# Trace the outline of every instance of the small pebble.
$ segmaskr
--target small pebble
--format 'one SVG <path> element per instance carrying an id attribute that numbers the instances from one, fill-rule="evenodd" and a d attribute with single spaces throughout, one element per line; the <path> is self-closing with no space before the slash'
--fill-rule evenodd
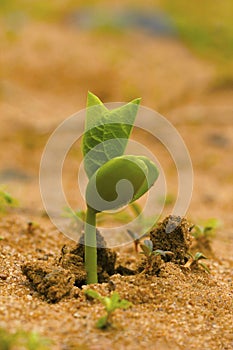
<path id="1" fill-rule="evenodd" d="M 8 276 L 4 274 L 0 274 L 0 279 L 2 280 L 6 280 Z"/>

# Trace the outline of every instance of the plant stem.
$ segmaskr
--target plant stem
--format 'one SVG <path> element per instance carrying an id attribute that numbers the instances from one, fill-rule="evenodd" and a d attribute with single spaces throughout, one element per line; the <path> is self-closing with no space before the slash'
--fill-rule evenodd
<path id="1" fill-rule="evenodd" d="M 98 283 L 97 270 L 97 252 L 96 231 L 96 211 L 89 207 L 87 207 L 86 219 L 85 228 L 85 266 L 87 274 L 87 284 Z"/>

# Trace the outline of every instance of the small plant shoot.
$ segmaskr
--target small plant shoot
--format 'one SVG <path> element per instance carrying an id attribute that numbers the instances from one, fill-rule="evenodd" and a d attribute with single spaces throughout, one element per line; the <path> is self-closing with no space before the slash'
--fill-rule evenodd
<path id="1" fill-rule="evenodd" d="M 194 254 L 196 255 L 189 253 L 188 254 L 190 258 L 186 264 L 184 266 L 187 268 L 193 269 L 198 266 L 200 266 L 208 273 L 210 273 L 210 271 L 206 264 L 199 260 L 208 259 L 203 253 L 199 252 L 198 252 Z"/>
<path id="2" fill-rule="evenodd" d="M 147 265 L 146 270 L 147 270 L 151 267 L 152 261 L 153 256 L 161 256 L 165 258 L 166 260 L 167 256 L 171 256 L 175 254 L 174 253 L 170 251 L 166 251 L 158 249 L 157 250 L 153 250 L 153 244 L 151 240 L 144 240 L 144 244 L 140 244 L 140 246 L 142 250 L 141 254 L 142 254 L 146 257 L 147 261 Z"/>
<path id="3" fill-rule="evenodd" d="M 86 203 L 87 207 L 85 225 L 85 266 L 87 273 L 87 283 L 97 283 L 97 254 L 96 231 L 96 215 L 104 211 L 114 210 L 131 203 L 137 200 L 150 189 L 158 177 L 158 171 L 154 163 L 145 156 L 123 155 L 128 142 L 139 107 L 140 99 L 136 99 L 129 103 L 113 110 L 108 110 L 100 100 L 96 96 L 89 92 L 87 100 L 87 107 L 85 131 L 82 141 L 82 150 L 84 158 L 84 168 L 89 180 L 86 190 Z"/>
<path id="4" fill-rule="evenodd" d="M 17 206 L 17 200 L 10 195 L 4 188 L 0 188 L 0 213 L 4 213 L 3 214 L 8 210 L 6 209 L 12 208 Z"/>
<path id="5" fill-rule="evenodd" d="M 111 322 L 113 312 L 117 309 L 127 309 L 132 306 L 132 303 L 124 299 L 121 300 L 118 293 L 117 292 L 113 292 L 113 294 L 109 297 L 104 297 L 94 290 L 90 289 L 89 289 L 85 291 L 85 294 L 90 297 L 98 300 L 104 305 L 106 313 L 107 314 L 100 318 L 99 319 L 96 324 L 96 327 L 100 329 L 105 329 L 111 326 L 112 324 L 112 320 Z"/>
<path id="6" fill-rule="evenodd" d="M 193 237 L 196 239 L 203 237 L 210 238 L 214 236 L 215 232 L 215 230 L 221 226 L 221 225 L 220 221 L 216 218 L 210 218 L 201 225 L 194 225 L 192 232 Z"/>

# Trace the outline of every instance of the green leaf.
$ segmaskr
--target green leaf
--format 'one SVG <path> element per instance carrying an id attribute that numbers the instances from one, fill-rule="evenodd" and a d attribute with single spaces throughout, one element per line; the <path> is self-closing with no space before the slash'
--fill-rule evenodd
<path id="1" fill-rule="evenodd" d="M 124 299 L 122 299 L 118 304 L 117 308 L 122 309 L 127 309 L 133 305 L 132 303 Z"/>
<path id="2" fill-rule="evenodd" d="M 132 202 L 138 199 L 149 190 L 157 179 L 159 175 L 159 173 L 155 164 L 146 157 L 142 156 L 137 156 L 137 158 L 141 160 L 147 168 L 147 176 L 146 176 L 142 185 L 137 193 L 135 194 L 133 199 Z"/>
<path id="3" fill-rule="evenodd" d="M 146 239 L 145 241 L 144 239 L 144 245 L 149 248 L 150 252 L 154 251 L 153 250 L 153 243 L 150 239 Z"/>
<path id="4" fill-rule="evenodd" d="M 129 156 L 123 156 L 112 159 L 103 165 L 91 178 L 87 186 L 86 193 L 86 201 L 89 206 L 98 212 L 115 209 L 132 202 L 139 198 L 153 185 L 152 181 L 156 180 L 158 173 L 156 166 L 146 157 L 134 156 L 127 155 Z"/>
<path id="5" fill-rule="evenodd" d="M 218 219 L 214 218 L 211 218 L 209 219 L 205 222 L 203 231 L 204 231 L 203 233 L 205 234 L 211 232 L 209 231 L 213 231 L 217 228 L 220 227 L 220 221 Z"/>
<path id="6" fill-rule="evenodd" d="M 111 312 L 111 303 L 112 305 L 111 298 L 109 297 L 103 297 L 103 303 L 105 306 L 105 308 L 108 313 Z"/>
<path id="7" fill-rule="evenodd" d="M 140 189 L 144 182 L 147 175 L 147 168 L 144 163 L 136 156 L 121 156 L 110 160 L 101 167 L 91 178 L 87 186 L 86 193 L 86 201 L 89 206 L 98 212 L 115 209 L 127 204 L 132 201 L 134 196 Z"/>
<path id="8" fill-rule="evenodd" d="M 4 213 L 7 209 L 13 207 L 17 207 L 18 203 L 18 201 L 14 198 L 7 192 L 2 188 L 0 188 L 0 212 Z"/>
<path id="9" fill-rule="evenodd" d="M 194 257 L 194 260 L 197 261 L 201 259 L 208 259 L 205 255 L 200 252 L 197 252 Z"/>
<path id="10" fill-rule="evenodd" d="M 160 255 L 164 257 L 166 257 L 166 255 L 174 255 L 174 253 L 170 251 L 165 251 L 158 249 L 154 251 L 155 256 L 156 255 Z"/>
<path id="11" fill-rule="evenodd" d="M 140 244 L 140 246 L 143 252 L 142 252 L 145 256 L 149 257 L 151 254 L 152 253 L 149 247 L 144 244 Z"/>
<path id="12" fill-rule="evenodd" d="M 104 299 L 99 293 L 92 289 L 89 289 L 85 291 L 85 294 L 94 299 L 100 300 L 103 304 L 103 299 Z"/>
<path id="13" fill-rule="evenodd" d="M 82 142 L 82 149 L 84 157 L 84 164 L 85 170 L 89 178 L 104 164 L 111 159 L 123 155 L 124 151 L 126 147 L 131 133 L 138 109 L 140 99 L 136 99 L 126 105 L 110 111 L 104 105 L 96 96 L 89 92 L 88 94 L 85 133 Z"/>
<path id="14" fill-rule="evenodd" d="M 199 236 L 203 235 L 204 231 L 204 227 L 203 227 L 199 225 L 196 225 L 194 226 L 195 230 L 193 233 L 194 237 L 198 238 Z"/>
<path id="15" fill-rule="evenodd" d="M 198 264 L 203 267 L 202 268 L 207 272 L 210 273 L 210 271 L 206 264 L 201 262 Z"/>
<path id="16" fill-rule="evenodd" d="M 111 297 L 110 299 L 111 301 L 109 312 L 110 313 L 114 312 L 117 309 L 126 309 L 133 305 L 132 304 L 132 303 L 124 299 L 120 299 L 120 297 L 118 293 L 116 292 L 114 292 Z"/>
<path id="17" fill-rule="evenodd" d="M 120 301 L 120 297 L 118 293 L 117 292 L 113 292 L 113 294 L 111 296 L 111 303 L 113 307 L 117 306 L 119 301 Z"/>

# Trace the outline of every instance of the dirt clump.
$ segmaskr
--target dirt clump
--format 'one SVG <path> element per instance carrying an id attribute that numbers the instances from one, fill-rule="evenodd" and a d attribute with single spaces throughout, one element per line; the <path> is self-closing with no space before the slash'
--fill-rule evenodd
<path id="1" fill-rule="evenodd" d="M 70 295 L 73 287 L 80 287 L 86 283 L 86 274 L 84 262 L 84 235 L 82 235 L 78 244 L 70 247 L 68 245 L 64 245 L 61 250 L 61 254 L 58 258 L 45 262 L 41 261 L 35 262 L 27 262 L 22 265 L 22 272 L 28 279 L 31 284 L 32 288 L 45 297 L 50 302 L 57 302 L 67 295 Z M 110 279 L 108 278 L 115 273 L 116 253 L 106 247 L 106 243 L 100 233 L 97 230 L 97 253 L 98 275 L 98 279 L 99 283 L 106 282 Z"/>
<path id="2" fill-rule="evenodd" d="M 117 253 L 106 247 L 108 246 L 107 245 L 103 237 L 97 229 L 96 233 L 97 239 L 97 254 L 98 276 L 98 280 L 100 283 L 108 281 L 109 277 L 115 273 L 116 254 Z M 71 255 L 74 256 L 73 255 L 81 257 L 84 262 L 85 247 L 84 243 L 84 234 L 80 237 L 78 245 L 72 250 L 70 252 Z"/>
<path id="3" fill-rule="evenodd" d="M 181 218 L 180 216 L 169 215 L 153 229 L 150 233 L 150 239 L 153 244 L 153 250 L 171 251 L 173 254 L 169 256 L 169 260 L 180 264 L 184 264 L 187 260 L 186 256 L 191 246 L 192 241 L 192 237 L 190 233 L 191 227 L 192 227 L 185 218 Z"/>
<path id="4" fill-rule="evenodd" d="M 44 295 L 47 300 L 51 302 L 57 302 L 65 296 L 69 295 L 73 287 L 75 279 L 74 275 L 69 272 L 61 267 L 49 265 L 45 262 L 36 262 L 32 263 L 28 262 L 22 266 L 22 272 L 28 279 L 31 283 L 33 287 L 36 291 L 42 295 Z"/>
<path id="5" fill-rule="evenodd" d="M 66 244 L 62 248 L 60 257 L 58 260 L 58 265 L 59 265 L 63 268 L 68 271 L 75 276 L 75 286 L 80 287 L 84 284 L 86 283 L 86 279 L 87 275 L 84 267 L 84 263 L 83 258 L 78 255 L 73 253 L 71 250 L 73 248 L 69 248 Z"/>

